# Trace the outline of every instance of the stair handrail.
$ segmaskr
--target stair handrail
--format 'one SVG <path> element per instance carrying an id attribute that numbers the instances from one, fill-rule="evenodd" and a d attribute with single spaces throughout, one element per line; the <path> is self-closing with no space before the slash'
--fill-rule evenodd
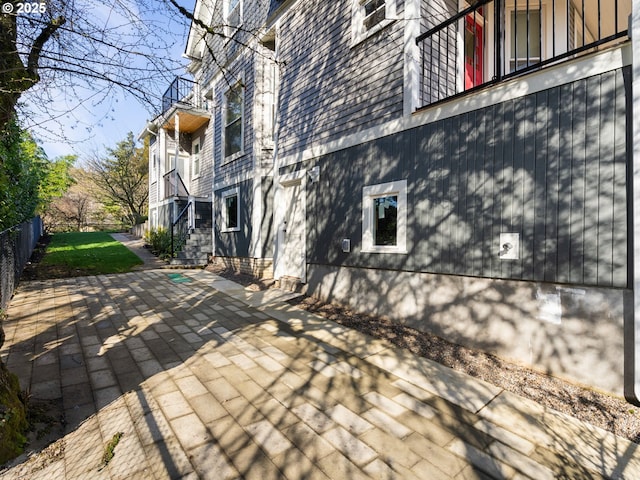
<path id="1" fill-rule="evenodd" d="M 183 246 L 189 233 L 189 212 L 193 202 L 188 202 L 178 215 L 175 221 L 172 222 L 171 229 L 171 259 L 175 256 L 176 251 L 181 249 Z"/>
<path id="2" fill-rule="evenodd" d="M 174 168 L 163 175 L 165 182 L 165 198 L 177 196 L 181 196 L 185 197 L 190 195 L 189 191 L 186 186 L 184 181 L 179 173 L 178 169 Z"/>

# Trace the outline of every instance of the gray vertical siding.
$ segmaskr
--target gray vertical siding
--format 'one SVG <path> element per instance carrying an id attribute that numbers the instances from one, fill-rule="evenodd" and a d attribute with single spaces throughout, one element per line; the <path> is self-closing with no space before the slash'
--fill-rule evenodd
<path id="1" fill-rule="evenodd" d="M 249 253 L 252 236 L 253 179 L 214 192 L 214 217 L 215 251 L 213 255 L 233 257 L 250 257 Z M 240 231 L 236 232 L 221 232 L 223 203 L 222 202 L 222 194 L 229 189 L 235 187 L 239 187 L 240 219 Z"/>
<path id="2" fill-rule="evenodd" d="M 618 287 L 627 287 L 627 173 L 626 124 L 629 119 L 624 100 L 629 93 L 628 67 L 568 84 L 406 131 L 313 160 L 323 169 L 320 183 L 308 186 L 309 215 L 308 262 L 315 263 L 487 277 Z M 362 233 L 362 187 L 407 178 L 408 188 L 408 255 L 360 253 Z M 499 233 L 514 232 L 521 234 L 521 259 L 499 260 Z M 344 254 L 338 250 L 341 238 L 352 238 L 352 253 Z"/>
<path id="3" fill-rule="evenodd" d="M 275 231 L 273 211 L 274 187 L 273 177 L 269 176 L 270 177 L 262 177 L 261 181 L 262 195 L 262 210 L 261 227 L 262 251 L 257 254 L 264 258 L 273 258 L 274 254 Z"/>

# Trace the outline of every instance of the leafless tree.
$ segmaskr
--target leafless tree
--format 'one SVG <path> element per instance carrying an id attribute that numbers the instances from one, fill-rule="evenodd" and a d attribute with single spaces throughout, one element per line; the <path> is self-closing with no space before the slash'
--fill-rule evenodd
<path id="1" fill-rule="evenodd" d="M 126 139 L 117 143 L 116 147 L 107 149 L 107 156 L 96 154 L 88 162 L 88 167 L 95 184 L 99 188 L 101 199 L 106 205 L 113 205 L 121 208 L 128 222 L 132 225 L 142 222 L 147 209 L 148 191 L 148 152 L 147 147 L 137 147 L 133 134 L 130 132 Z"/>
<path id="2" fill-rule="evenodd" d="M 10 0 L 5 0 L 0 15 L 0 127 L 5 126 L 15 112 L 24 107 L 27 99 L 30 109 L 38 113 L 49 112 L 49 118 L 67 114 L 78 106 L 78 99 L 89 99 L 92 105 L 113 97 L 114 89 L 122 89 L 151 106 L 158 105 L 157 94 L 182 68 L 181 60 L 170 53 L 172 47 L 183 42 L 189 19 L 176 13 L 176 9 L 164 0 L 116 0 L 112 2 L 102 2 L 95 0 L 80 0 L 72 2 L 53 0 L 35 4 Z M 50 110 L 59 96 L 65 97 L 65 107 L 58 111 Z"/>

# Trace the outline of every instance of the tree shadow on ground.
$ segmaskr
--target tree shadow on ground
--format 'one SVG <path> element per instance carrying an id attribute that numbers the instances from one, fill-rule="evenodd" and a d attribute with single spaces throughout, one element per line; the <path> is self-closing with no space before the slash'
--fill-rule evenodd
<path id="1" fill-rule="evenodd" d="M 436 335 L 422 331 L 386 318 L 354 311 L 343 305 L 329 303 L 313 297 L 301 295 L 291 299 L 288 303 L 377 338 L 382 338 L 413 353 L 488 382 L 556 410 L 565 413 L 626 438 L 640 444 L 640 418 L 636 407 L 623 399 L 576 383 L 565 380 L 485 352 L 469 348 L 446 340 Z M 210 266 L 208 270 L 239 283 L 252 290 L 265 290 L 274 287 L 274 281 L 259 279 L 232 271 Z"/>
<path id="2" fill-rule="evenodd" d="M 261 476 L 265 478 L 351 478 L 375 470 L 380 478 L 401 478 L 419 463 L 445 473 L 443 459 L 456 459 L 456 468 L 499 476 L 506 467 L 495 454 L 479 464 L 476 454 L 506 447 L 486 432 L 500 417 L 488 420 L 476 411 L 501 390 L 484 384 L 471 388 L 455 380 L 454 374 L 390 344 L 279 302 L 254 308 L 247 306 L 259 292 L 246 291 L 204 271 L 174 272 L 150 271 L 138 273 L 35 282 L 23 285 L 12 303 L 7 324 L 7 363 L 36 398 L 61 399 L 67 416 L 62 451 L 37 466 L 49 469 L 64 464 L 68 477 L 75 474 L 118 475 L 179 478 L 191 472 L 208 479 L 214 471 L 221 478 Z M 532 453 L 534 458 L 553 464 L 558 477 L 586 476 L 613 457 L 625 460 L 624 445 L 603 445 L 598 432 L 588 432 L 577 439 L 550 434 L 543 426 L 557 417 L 542 410 L 533 414 L 524 412 L 514 421 L 537 425 L 548 436 L 536 440 L 545 447 Z M 113 461 L 98 474 L 104 444 L 118 432 L 125 432 Z M 591 460 L 561 456 L 582 441 L 591 443 L 596 454 Z M 38 479 L 34 459 L 5 472 L 7 479 L 23 471 Z M 222 287 L 235 288 L 228 296 Z"/>

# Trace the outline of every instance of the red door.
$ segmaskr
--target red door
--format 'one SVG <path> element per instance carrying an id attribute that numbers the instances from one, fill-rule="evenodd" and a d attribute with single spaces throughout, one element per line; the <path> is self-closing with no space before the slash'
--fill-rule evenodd
<path id="1" fill-rule="evenodd" d="M 468 90 L 483 83 L 483 52 L 484 42 L 482 9 L 479 9 L 476 13 L 467 15 L 465 19 L 465 35 L 464 39 L 465 65 L 465 84 L 464 89 Z"/>

